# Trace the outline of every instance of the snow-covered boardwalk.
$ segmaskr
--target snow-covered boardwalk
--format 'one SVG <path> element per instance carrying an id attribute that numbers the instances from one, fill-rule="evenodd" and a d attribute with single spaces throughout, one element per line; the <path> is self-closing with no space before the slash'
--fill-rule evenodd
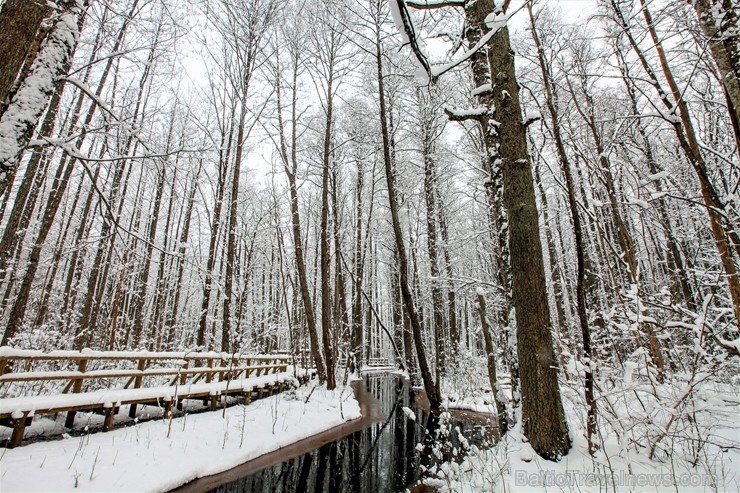
<path id="1" fill-rule="evenodd" d="M 3 398 L 0 402 L 0 424 L 12 427 L 14 431 L 9 444 L 10 449 L 21 444 L 26 426 L 30 424 L 35 415 L 67 412 L 67 427 L 72 427 L 76 411 L 98 412 L 105 415 L 104 430 L 108 431 L 112 426 L 115 415 L 122 405 L 129 405 L 130 416 L 134 418 L 137 404 L 156 405 L 165 408 L 164 417 L 170 417 L 173 406 L 184 399 L 200 399 L 210 402 L 211 410 L 215 410 L 219 400 L 231 395 L 241 397 L 249 404 L 255 391 L 259 397 L 283 389 L 288 381 L 307 378 L 308 371 L 289 366 L 291 357 L 284 355 L 245 355 L 217 353 L 81 351 L 55 351 L 47 353 L 3 347 L 0 350 L 0 386 Z"/>
<path id="2" fill-rule="evenodd" d="M 237 405 L 222 410 L 149 421 L 133 426 L 116 428 L 108 432 L 34 443 L 3 452 L 0 456 L 0 484 L 3 492 L 37 491 L 124 491 L 129 492 L 168 491 L 195 479 L 219 473 L 308 437 L 318 434 L 361 416 L 360 407 L 349 388 L 331 391 L 311 385 L 255 401 L 248 405 Z"/>

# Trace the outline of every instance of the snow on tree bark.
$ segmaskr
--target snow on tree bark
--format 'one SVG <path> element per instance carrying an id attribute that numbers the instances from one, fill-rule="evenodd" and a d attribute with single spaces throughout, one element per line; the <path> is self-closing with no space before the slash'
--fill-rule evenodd
<path id="1" fill-rule="evenodd" d="M 0 60 L 0 112 L 2 112 L 5 105 L 12 94 L 12 90 L 18 78 L 23 76 L 23 68 L 32 63 L 40 44 L 48 33 L 48 29 L 44 27 L 42 21 L 49 16 L 52 11 L 51 7 L 43 2 L 23 0 L 8 0 L 0 3 L 0 25 L 4 27 L 0 37 L 0 53 L 4 53 Z"/>
<path id="2" fill-rule="evenodd" d="M 82 3 L 78 2 L 64 10 L 56 19 L 50 32 L 40 47 L 39 52 L 26 77 L 0 117 L 0 196 L 4 193 L 11 175 L 17 167 L 23 150 L 28 143 L 38 120 L 46 107 L 55 89 L 56 82 L 75 51 L 79 35 L 78 23 L 83 11 Z"/>

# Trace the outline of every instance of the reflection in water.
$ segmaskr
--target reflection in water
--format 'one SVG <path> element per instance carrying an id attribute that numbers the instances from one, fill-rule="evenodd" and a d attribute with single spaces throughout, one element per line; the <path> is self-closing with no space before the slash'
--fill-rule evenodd
<path id="1" fill-rule="evenodd" d="M 416 406 L 414 391 L 404 379 L 388 374 L 372 374 L 365 377 L 366 388 L 377 399 L 375 411 L 383 419 L 362 430 L 325 445 L 311 452 L 225 484 L 212 491 L 221 492 L 354 492 L 379 493 L 401 491 L 421 478 L 434 465 L 457 458 L 469 444 L 483 448 L 491 445 L 494 438 L 493 421 L 467 412 L 464 422 L 446 413 L 430 413 Z M 403 407 L 408 408 L 416 414 L 416 420 L 410 419 Z"/>

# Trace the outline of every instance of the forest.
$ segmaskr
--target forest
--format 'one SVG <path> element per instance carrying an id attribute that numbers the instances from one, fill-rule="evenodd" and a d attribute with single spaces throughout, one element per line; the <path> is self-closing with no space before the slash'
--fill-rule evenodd
<path id="1" fill-rule="evenodd" d="M 383 360 L 409 375 L 434 409 L 483 402 L 495 416 L 499 432 L 553 466 L 579 451 L 602 466 L 612 457 L 656 471 L 667 467 L 712 478 L 702 491 L 732 491 L 739 486 L 740 338 L 740 4 L 733 0 L 5 0 L 0 5 L 0 318 L 3 349 L 93 351 L 213 351 L 232 354 L 286 354 L 312 368 L 328 391 L 344 388 L 370 361 Z M 449 474 L 437 488 L 494 490 L 496 476 L 483 486 L 470 477 L 500 460 L 501 447 L 475 456 L 482 464 Z M 521 465 L 533 460 L 521 451 Z"/>

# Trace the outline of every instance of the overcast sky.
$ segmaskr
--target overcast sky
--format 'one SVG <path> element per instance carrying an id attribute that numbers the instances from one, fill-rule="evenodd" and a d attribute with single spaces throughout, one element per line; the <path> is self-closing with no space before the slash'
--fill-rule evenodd
<path id="1" fill-rule="evenodd" d="M 597 0 L 541 0 L 537 3 L 550 5 L 556 7 L 562 12 L 564 20 L 569 23 L 577 21 L 586 21 L 588 17 L 596 12 L 597 8 Z M 508 22 L 513 29 L 518 29 L 525 25 L 528 25 L 526 10 L 522 9 Z M 511 3 L 513 8 L 518 8 L 524 3 L 523 0 L 515 0 Z"/>

